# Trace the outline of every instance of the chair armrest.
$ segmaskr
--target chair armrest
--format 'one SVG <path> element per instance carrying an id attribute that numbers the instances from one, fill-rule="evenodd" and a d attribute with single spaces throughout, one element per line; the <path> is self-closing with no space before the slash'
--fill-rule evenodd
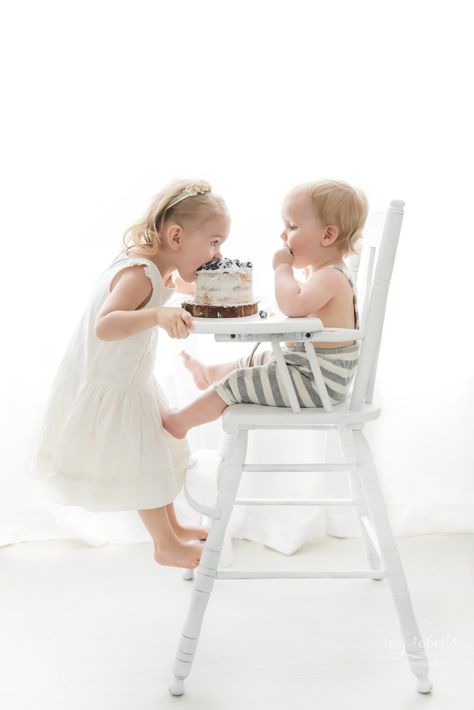
<path id="1" fill-rule="evenodd" d="M 331 328 L 324 328 L 314 334 L 314 337 L 308 338 L 300 338 L 304 340 L 316 342 L 342 342 L 350 340 L 363 340 L 364 336 L 364 329 Z"/>

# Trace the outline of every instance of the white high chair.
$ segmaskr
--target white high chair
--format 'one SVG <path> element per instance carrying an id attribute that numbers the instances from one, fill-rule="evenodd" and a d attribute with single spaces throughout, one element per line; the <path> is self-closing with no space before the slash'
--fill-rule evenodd
<path id="1" fill-rule="evenodd" d="M 270 341 L 286 385 L 291 408 L 270 407 L 251 404 L 232 405 L 225 410 L 222 421 L 223 433 L 219 449 L 215 505 L 204 505 L 193 498 L 186 483 L 184 491 L 187 500 L 192 507 L 212 521 L 199 566 L 196 571 L 186 570 L 183 577 L 195 580 L 189 608 L 182 632 L 169 689 L 172 695 L 183 695 L 184 682 L 190 673 L 205 610 L 216 579 L 339 578 L 349 577 L 379 580 L 387 578 L 398 615 L 410 667 L 417 680 L 417 692 L 429 693 L 432 688 L 424 646 L 414 614 L 402 564 L 387 514 L 383 496 L 369 446 L 362 430 L 365 423 L 380 416 L 381 406 L 372 401 L 386 303 L 403 217 L 404 201 L 393 200 L 386 212 L 374 275 L 376 246 L 369 246 L 364 303 L 359 330 L 324 328 L 319 319 L 290 319 L 278 314 L 265 320 L 254 317 L 239 319 L 195 319 L 195 333 L 214 333 L 216 340 Z M 235 505 L 353 505 L 359 519 L 362 539 L 367 553 L 369 569 L 349 571 L 252 571 L 218 568 L 228 522 Z M 344 461 L 306 464 L 275 464 L 254 465 L 246 462 L 248 431 L 261 429 L 336 430 L 340 442 Z M 347 471 L 352 496 L 348 499 L 236 499 L 243 471 Z M 341 342 L 355 339 L 361 341 L 361 352 L 351 392 L 344 402 L 332 406 L 311 342 Z M 300 409 L 296 394 L 278 343 L 287 340 L 304 342 L 324 407 Z M 349 265 L 356 283 L 361 256 L 351 258 Z"/>

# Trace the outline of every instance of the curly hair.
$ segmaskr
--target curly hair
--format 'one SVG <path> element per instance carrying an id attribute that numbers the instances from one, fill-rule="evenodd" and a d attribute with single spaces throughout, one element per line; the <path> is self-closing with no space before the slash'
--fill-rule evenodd
<path id="1" fill-rule="evenodd" d="M 213 193 L 210 184 L 204 181 L 180 180 L 169 184 L 154 196 L 142 219 L 132 225 L 125 231 L 122 241 L 124 245 L 123 251 L 133 250 L 143 256 L 155 256 L 161 247 L 161 231 L 167 222 L 174 222 L 183 227 L 190 224 L 199 225 L 215 214 L 229 214 L 226 205 L 222 197 Z M 185 190 L 198 193 L 186 197 L 175 204 L 170 204 Z"/>

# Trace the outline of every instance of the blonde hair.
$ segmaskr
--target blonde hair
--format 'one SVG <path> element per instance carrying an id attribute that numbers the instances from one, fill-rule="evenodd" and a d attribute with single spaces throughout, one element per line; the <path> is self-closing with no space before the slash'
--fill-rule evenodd
<path id="1" fill-rule="evenodd" d="M 292 189 L 288 196 L 296 194 L 307 194 L 315 215 L 326 225 L 333 224 L 339 228 L 339 233 L 334 245 L 342 251 L 343 255 L 360 253 L 360 249 L 356 249 L 356 244 L 362 237 L 362 232 L 368 213 L 368 202 L 365 193 L 358 188 L 354 188 L 345 181 L 337 180 L 328 180 L 312 183 L 305 183 Z"/>
<path id="2" fill-rule="evenodd" d="M 124 251 L 132 249 L 143 256 L 156 255 L 162 245 L 161 232 L 166 223 L 175 223 L 183 227 L 193 224 L 198 226 L 215 214 L 223 214 L 228 215 L 227 207 L 222 197 L 212 193 L 210 184 L 203 181 L 179 180 L 169 184 L 154 196 L 147 210 L 141 220 L 130 226 L 125 232 L 123 237 Z M 194 194 L 170 206 L 173 201 L 184 189 L 192 190 L 196 186 L 198 190 L 203 188 L 207 190 L 204 194 Z"/>

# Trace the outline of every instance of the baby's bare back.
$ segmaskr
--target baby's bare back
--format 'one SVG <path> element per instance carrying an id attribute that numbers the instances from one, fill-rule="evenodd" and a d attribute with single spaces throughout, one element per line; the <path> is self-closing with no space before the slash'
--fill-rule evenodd
<path id="1" fill-rule="evenodd" d="M 344 274 L 338 271 L 338 287 L 336 292 L 332 298 L 327 302 L 325 306 L 318 311 L 309 312 L 306 317 L 315 317 L 320 319 L 324 327 L 355 329 L 355 318 L 353 300 L 353 290 L 348 280 Z M 315 347 L 322 348 L 327 348 L 342 347 L 352 345 L 357 341 L 349 340 L 350 341 L 328 342 L 321 342 L 315 343 Z M 286 343 L 287 347 L 292 347 L 295 343 Z"/>

